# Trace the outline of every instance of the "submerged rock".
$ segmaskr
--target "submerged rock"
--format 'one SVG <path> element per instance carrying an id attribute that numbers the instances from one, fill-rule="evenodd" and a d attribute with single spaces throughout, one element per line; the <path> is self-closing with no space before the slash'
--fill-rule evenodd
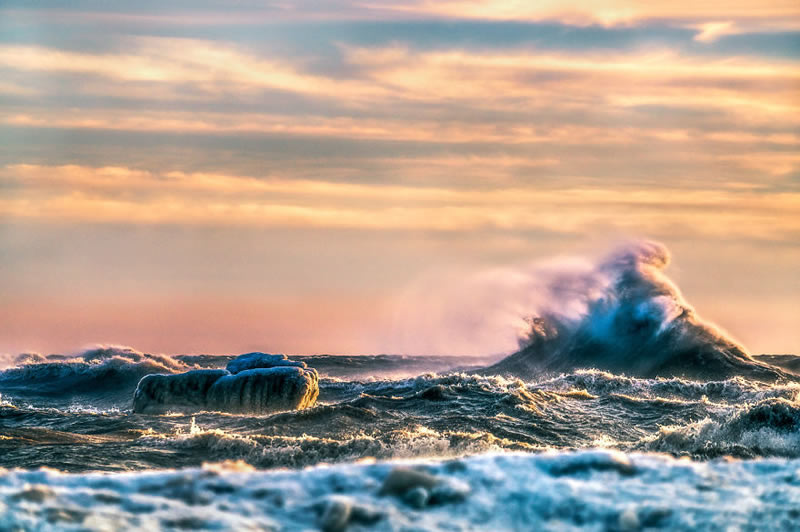
<path id="1" fill-rule="evenodd" d="M 323 511 L 320 517 L 319 522 L 320 527 L 323 532 L 342 532 L 346 529 L 351 517 L 352 509 L 352 505 L 349 500 L 343 497 L 331 497 L 326 503 Z"/>
<path id="2" fill-rule="evenodd" d="M 422 471 L 405 467 L 394 467 L 385 478 L 378 493 L 379 496 L 392 495 L 398 497 L 411 507 L 417 509 L 423 509 L 428 506 L 463 502 L 467 498 L 470 492 L 470 486 L 464 482 L 451 478 L 435 475 Z"/>
<path id="3" fill-rule="evenodd" d="M 158 414 L 169 412 L 193 412 L 204 410 L 238 413 L 262 414 L 288 410 L 303 409 L 314 405 L 319 394 L 318 373 L 303 363 L 289 360 L 283 355 L 268 355 L 261 353 L 250 353 L 232 360 L 228 365 L 228 369 L 195 370 L 179 374 L 158 374 L 148 375 L 141 379 L 134 394 L 133 411 L 137 413 Z"/>
<path id="4" fill-rule="evenodd" d="M 430 494 L 428 490 L 421 486 L 418 486 L 406 492 L 403 496 L 403 500 L 412 507 L 416 509 L 423 509 L 428 505 L 430 498 Z"/>
<path id="5" fill-rule="evenodd" d="M 348 529 L 350 524 L 368 526 L 373 525 L 385 517 L 385 513 L 381 510 L 362 500 L 357 500 L 352 497 L 339 495 L 330 495 L 311 506 L 318 514 L 317 524 L 323 532 L 342 532 Z"/>
<path id="6" fill-rule="evenodd" d="M 384 480 L 378 495 L 403 495 L 417 487 L 421 487 L 427 490 L 430 490 L 441 482 L 439 478 L 431 474 L 421 471 L 404 467 L 395 467 L 389 473 Z"/>

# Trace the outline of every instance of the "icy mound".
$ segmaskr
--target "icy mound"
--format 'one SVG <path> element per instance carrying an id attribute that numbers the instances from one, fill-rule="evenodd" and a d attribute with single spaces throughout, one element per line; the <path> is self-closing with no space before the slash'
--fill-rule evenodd
<path id="1" fill-rule="evenodd" d="M 288 410 L 303 409 L 314 405 L 319 393 L 319 380 L 316 370 L 306 367 L 305 363 L 288 360 L 284 355 L 268 355 L 261 353 L 250 353 L 232 360 L 226 370 L 218 369 L 195 370 L 184 373 L 167 375 L 161 374 L 145 376 L 140 382 L 134 395 L 133 410 L 137 413 L 158 414 L 168 412 L 193 412 L 203 410 L 236 413 L 262 414 Z"/>
<path id="2" fill-rule="evenodd" d="M 246 370 L 236 374 L 223 376 L 214 383 L 208 393 L 208 405 L 211 409 L 234 413 L 250 413 L 259 414 L 279 411 L 303 409 L 313 405 L 319 394 L 318 378 L 316 370 L 299 367 L 280 366 L 271 368 L 261 368 Z"/>
<path id="3" fill-rule="evenodd" d="M 212 385 L 219 379 L 230 374 L 227 370 L 201 369 L 178 374 L 158 374 L 148 375 L 141 379 L 134 394 L 133 411 L 139 413 L 163 413 L 167 411 L 192 411 L 205 410 L 207 406 L 207 394 Z"/>
<path id="4" fill-rule="evenodd" d="M 307 368 L 306 363 L 298 361 L 289 360 L 287 356 L 282 354 L 270 354 L 255 352 L 241 355 L 232 360 L 227 364 L 226 368 L 230 373 L 235 374 L 248 370 L 260 368 L 270 368 L 284 366 Z"/>

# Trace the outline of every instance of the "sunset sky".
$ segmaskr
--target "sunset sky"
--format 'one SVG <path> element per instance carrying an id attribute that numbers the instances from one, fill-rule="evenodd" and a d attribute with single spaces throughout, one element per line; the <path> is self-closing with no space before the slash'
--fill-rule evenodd
<path id="1" fill-rule="evenodd" d="M 475 276 L 500 276 L 576 257 L 599 257 L 624 240 L 647 238 L 664 242 L 674 254 L 669 274 L 701 315 L 722 326 L 755 353 L 800 353 L 800 2 L 792 1 L 690 2 L 587 1 L 588 8 L 552 1 L 219 1 L 61 2 L 4 0 L 0 5 L 0 353 L 73 351 L 94 343 L 124 344 L 150 352 L 425 353 L 486 353 L 513 349 L 514 337 L 471 336 L 493 303 L 463 296 Z M 451 307 L 441 301 L 461 292 Z M 464 319 L 442 318 L 452 310 Z"/>

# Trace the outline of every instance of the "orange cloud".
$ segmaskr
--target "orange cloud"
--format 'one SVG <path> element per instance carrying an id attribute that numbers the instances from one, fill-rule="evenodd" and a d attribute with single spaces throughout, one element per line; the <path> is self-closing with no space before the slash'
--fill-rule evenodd
<path id="1" fill-rule="evenodd" d="M 73 72 L 106 77 L 121 82 L 147 82 L 161 84 L 192 83 L 196 88 L 218 95 L 234 86 L 238 92 L 259 89 L 277 89 L 309 94 L 325 95 L 334 92 L 344 92 L 353 96 L 365 96 L 380 91 L 377 87 L 303 73 L 275 58 L 264 58 L 242 49 L 230 45 L 194 39 L 143 37 L 130 40 L 131 51 L 126 53 L 108 53 L 96 54 L 61 50 L 39 46 L 19 45 L 0 45 L 0 65 L 20 70 L 54 72 Z"/>
<path id="2" fill-rule="evenodd" d="M 371 4 L 373 8 L 391 10 L 403 13 L 463 19 L 514 20 L 540 21 L 545 20 L 556 20 L 571 24 L 586 24 L 599 23 L 608 25 L 631 23 L 642 20 L 662 19 L 679 20 L 716 20 L 720 18 L 762 21 L 783 22 L 784 26 L 793 22 L 795 28 L 800 12 L 797 2 L 790 0 L 778 0 L 762 1 L 748 0 L 732 3 L 719 0 L 696 2 L 681 0 L 670 2 L 645 2 L 633 0 L 608 0 L 601 2 L 590 2 L 566 4 L 558 0 L 541 0 L 536 2 L 497 0 L 423 0 L 418 2 L 398 3 L 391 6 Z"/>
<path id="3" fill-rule="evenodd" d="M 69 52 L 38 46 L 0 45 L 0 63 L 12 69 L 91 74 L 113 83 L 107 87 L 95 82 L 87 82 L 87 91 L 124 94 L 143 82 L 153 88 L 150 99 L 197 99 L 201 93 L 208 99 L 225 99 L 230 93 L 253 98 L 259 91 L 271 88 L 351 105 L 430 102 L 456 104 L 489 109 L 513 109 L 525 104 L 531 109 L 557 107 L 563 109 L 653 104 L 699 106 L 751 113 L 785 114 L 798 112 L 797 88 L 800 83 L 798 62 L 774 59 L 686 57 L 667 50 L 617 53 L 561 53 L 537 51 L 514 51 L 475 53 L 459 50 L 418 52 L 403 47 L 381 48 L 343 48 L 347 61 L 361 72 L 350 80 L 313 74 L 276 58 L 259 56 L 245 49 L 209 41 L 166 38 L 141 38 L 131 41 L 131 52 L 99 54 Z M 194 94 L 186 97 L 183 84 L 192 84 Z M 148 98 L 148 92 L 137 88 L 134 97 Z M 361 124 L 366 129 L 380 129 L 376 124 Z"/>
<path id="4" fill-rule="evenodd" d="M 558 126 L 543 127 L 512 123 L 503 125 L 452 120 L 443 122 L 423 119 L 378 119 L 366 117 L 331 117 L 307 115 L 283 115 L 256 113 L 246 113 L 171 111 L 140 111 L 133 113 L 127 110 L 101 109 L 64 109 L 56 111 L 31 109 L 24 112 L 0 112 L 0 123 L 17 126 L 51 128 L 154 132 L 168 132 L 192 134 L 269 134 L 285 136 L 306 136 L 382 140 L 413 141 L 440 143 L 499 143 L 508 144 L 557 143 L 561 145 L 585 145 L 629 143 L 645 139 L 682 142 L 704 139 L 720 142 L 766 142 L 791 145 L 800 143 L 800 137 L 792 134 L 771 134 L 757 135 L 750 133 L 719 131 L 702 132 L 685 129 L 624 126 L 613 128 L 566 123 Z M 551 160 L 519 160 L 520 164 L 552 165 L 557 161 Z M 630 100 L 622 100 L 622 105 L 633 105 Z"/>
<path id="5" fill-rule="evenodd" d="M 797 114 L 800 108 L 796 93 L 800 80 L 800 66 L 792 61 L 734 58 L 699 58 L 685 57 L 667 50 L 629 53 L 593 53 L 573 54 L 525 51 L 521 52 L 473 53 L 455 51 L 415 52 L 403 47 L 389 50 L 359 48 L 346 50 L 351 63 L 367 68 L 373 81 L 408 99 L 432 102 L 468 102 L 479 107 L 510 108 L 522 104 L 537 108 L 557 107 L 563 109 L 601 107 L 611 109 L 636 105 L 675 105 L 683 107 L 697 106 L 752 115 L 765 112 L 774 115 Z"/>
<path id="6" fill-rule="evenodd" d="M 376 230 L 463 231 L 498 229 L 514 231 L 541 230 L 560 232 L 588 232 L 605 227 L 659 234 L 698 234 L 725 237 L 733 227 L 738 227 L 736 236 L 772 240 L 800 234 L 800 218 L 794 215 L 800 207 L 800 193 L 762 191 L 734 186 L 720 189 L 618 188 L 531 189 L 515 187 L 487 189 L 430 188 L 266 179 L 226 175 L 172 172 L 162 175 L 125 168 L 95 168 L 76 166 L 48 167 L 33 165 L 6 166 L 0 177 L 22 185 L 15 197 L 0 198 L 0 216 L 21 219 L 63 220 L 75 222 L 147 224 L 234 225 Z"/>

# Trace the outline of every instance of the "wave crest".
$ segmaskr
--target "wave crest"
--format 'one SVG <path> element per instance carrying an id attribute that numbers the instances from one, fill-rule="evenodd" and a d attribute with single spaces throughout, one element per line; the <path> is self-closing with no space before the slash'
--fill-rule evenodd
<path id="1" fill-rule="evenodd" d="M 187 365 L 168 356 L 143 353 L 128 347 L 108 346 L 99 346 L 74 355 L 50 355 L 46 357 L 39 355 L 25 354 L 17 366 L 0 371 L 0 383 L 5 391 L 20 391 L 26 394 L 66 399 L 76 396 L 91 396 L 112 398 L 129 401 L 130 392 L 141 378 L 149 374 L 158 373 L 174 373 L 190 369 Z"/>
<path id="2" fill-rule="evenodd" d="M 758 456 L 778 456 L 792 458 L 800 457 L 800 405 L 797 401 L 780 398 L 769 398 L 741 408 L 726 416 L 715 419 L 710 417 L 689 425 L 664 427 L 655 435 L 647 438 L 641 442 L 640 447 L 644 450 L 666 452 L 708 458 L 729 455 L 745 458 L 752 458 Z"/>
<path id="3" fill-rule="evenodd" d="M 712 325 L 702 320 L 685 300 L 677 287 L 662 272 L 671 259 L 667 248 L 655 242 L 640 242 L 619 249 L 588 271 L 565 273 L 554 278 L 547 287 L 549 304 L 527 319 L 529 327 L 520 341 L 521 350 L 482 371 L 488 373 L 508 373 L 526 378 L 543 373 L 561 373 L 583 368 L 593 368 L 643 377 L 670 376 L 723 379 L 741 375 L 754 379 L 770 381 L 790 378 L 782 369 L 754 360 L 744 348 Z"/>

